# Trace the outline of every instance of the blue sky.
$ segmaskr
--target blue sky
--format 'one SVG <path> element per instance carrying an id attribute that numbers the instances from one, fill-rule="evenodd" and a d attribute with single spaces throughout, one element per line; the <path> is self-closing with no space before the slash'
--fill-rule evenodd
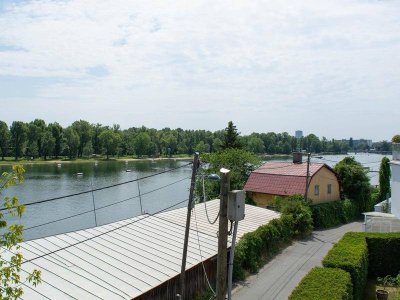
<path id="1" fill-rule="evenodd" d="M 75 0 L 53 1 L 47 0 L 25 1 L 0 0 L 0 101 L 2 108 L 0 119 L 10 123 L 14 120 L 30 121 L 40 117 L 49 122 L 57 121 L 66 126 L 78 119 L 109 125 L 119 123 L 122 128 L 138 126 L 217 130 L 224 128 L 231 119 L 242 133 L 274 131 L 278 132 L 287 131 L 292 134 L 297 129 L 329 138 L 370 138 L 374 140 L 390 139 L 392 135 L 400 132 L 400 2 L 392 0 L 330 0 L 232 1 L 175 1 Z"/>

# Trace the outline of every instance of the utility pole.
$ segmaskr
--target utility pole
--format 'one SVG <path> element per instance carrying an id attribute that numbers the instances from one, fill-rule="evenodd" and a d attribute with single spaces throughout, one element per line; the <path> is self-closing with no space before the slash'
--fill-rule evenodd
<path id="1" fill-rule="evenodd" d="M 228 193 L 230 189 L 230 177 L 229 170 L 223 168 L 219 171 L 221 171 L 222 175 L 220 191 L 220 209 L 219 220 L 218 243 L 217 268 L 217 283 L 216 292 L 217 300 L 225 300 L 227 283 L 227 246 L 228 224 L 227 213 Z"/>
<path id="2" fill-rule="evenodd" d="M 196 175 L 197 170 L 199 163 L 199 153 L 196 152 L 194 156 L 192 170 L 191 184 L 187 209 L 187 218 L 186 223 L 184 243 L 183 250 L 181 270 L 180 281 L 180 288 L 179 295 L 181 300 L 185 299 L 185 289 L 184 291 L 185 281 L 186 261 L 188 244 L 190 225 L 191 218 L 191 214 L 194 204 L 193 200 Z"/>
<path id="3" fill-rule="evenodd" d="M 309 175 L 310 159 L 311 153 L 307 153 L 308 156 L 307 161 L 307 166 L 306 183 L 305 192 L 304 197 L 307 202 L 308 195 L 309 181 L 309 177 L 310 173 Z"/>

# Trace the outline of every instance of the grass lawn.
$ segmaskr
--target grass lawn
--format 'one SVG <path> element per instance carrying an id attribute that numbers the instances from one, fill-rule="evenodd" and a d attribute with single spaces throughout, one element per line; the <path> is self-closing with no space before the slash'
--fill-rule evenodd
<path id="1" fill-rule="evenodd" d="M 368 280 L 364 294 L 364 299 L 367 300 L 376 300 L 376 289 L 383 289 L 383 286 L 381 286 L 377 285 L 377 283 L 376 279 L 368 279 Z M 400 300 L 400 287 L 386 287 L 386 289 L 389 293 L 389 300 Z"/>

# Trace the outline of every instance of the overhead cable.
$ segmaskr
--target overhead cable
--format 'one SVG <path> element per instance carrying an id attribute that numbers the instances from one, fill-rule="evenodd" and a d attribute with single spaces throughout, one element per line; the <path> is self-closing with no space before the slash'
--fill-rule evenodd
<path id="1" fill-rule="evenodd" d="M 146 179 L 166 173 L 188 166 L 192 164 L 192 162 L 180 166 L 157 173 L 149 175 L 135 179 L 115 184 L 86 191 L 71 194 L 52 198 L 23 204 L 20 204 L 26 207 L 27 206 L 35 205 L 62 199 L 71 197 L 85 194 L 107 189 L 114 187 L 119 186 L 138 181 Z M 4 211 L 9 209 L 8 208 L 2 208 L 0 211 Z"/>

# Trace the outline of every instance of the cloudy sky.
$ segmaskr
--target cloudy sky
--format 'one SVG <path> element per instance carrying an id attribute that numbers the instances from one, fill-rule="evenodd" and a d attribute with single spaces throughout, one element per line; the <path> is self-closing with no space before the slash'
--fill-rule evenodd
<path id="1" fill-rule="evenodd" d="M 229 120 L 233 120 L 242 133 L 274 131 L 278 132 L 287 131 L 292 134 L 297 129 L 329 138 L 370 138 L 376 141 L 390 138 L 400 131 L 400 0 L 326 0 L 204 1 L 50 0 L 24 1 L 0 0 L 0 119 L 10 123 L 14 120 L 30 121 L 39 117 L 49 122 L 57 121 L 65 126 L 78 119 L 109 125 L 119 123 L 122 128 L 137 126 L 216 130 L 224 128 Z"/>

